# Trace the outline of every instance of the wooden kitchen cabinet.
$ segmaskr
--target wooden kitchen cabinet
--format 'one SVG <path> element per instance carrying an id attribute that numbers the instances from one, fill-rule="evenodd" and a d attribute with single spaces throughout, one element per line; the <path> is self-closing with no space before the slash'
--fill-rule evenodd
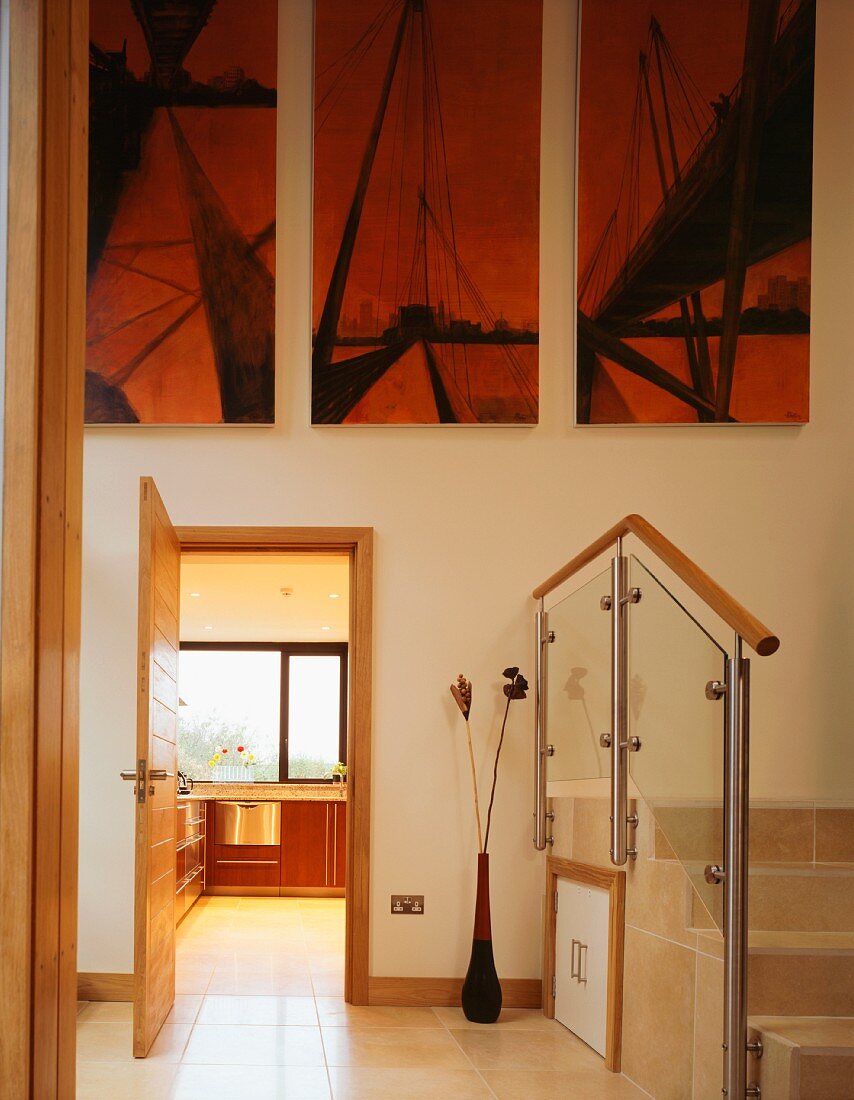
<path id="1" fill-rule="evenodd" d="M 346 851 L 346 804 L 342 801 L 315 801 L 296 800 L 283 802 L 282 833 L 281 887 L 299 889 L 343 888 L 345 883 Z"/>
<path id="2" fill-rule="evenodd" d="M 216 816 L 221 806 L 212 801 L 208 827 L 207 892 L 212 893 L 229 893 L 238 895 L 242 889 L 249 893 L 277 894 L 279 886 L 281 849 L 279 844 L 223 844 L 217 842 Z"/>
<path id="3" fill-rule="evenodd" d="M 176 816 L 176 835 L 175 922 L 177 926 L 204 890 L 207 802 L 195 800 L 178 800 Z"/>

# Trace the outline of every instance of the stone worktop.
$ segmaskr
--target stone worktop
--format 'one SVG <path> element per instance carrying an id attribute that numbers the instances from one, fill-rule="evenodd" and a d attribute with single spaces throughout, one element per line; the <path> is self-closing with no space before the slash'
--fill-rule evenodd
<path id="1" fill-rule="evenodd" d="M 177 795 L 179 800 L 293 801 L 346 801 L 347 795 L 346 784 L 296 783 L 279 784 L 275 783 L 197 782 L 190 793 Z"/>

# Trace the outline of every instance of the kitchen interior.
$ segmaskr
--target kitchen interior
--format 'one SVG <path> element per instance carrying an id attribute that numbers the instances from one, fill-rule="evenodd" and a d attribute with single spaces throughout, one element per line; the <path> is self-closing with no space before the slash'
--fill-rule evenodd
<path id="1" fill-rule="evenodd" d="M 304 1022 L 294 1016 L 307 1008 L 299 998 L 342 998 L 343 994 L 347 792 L 346 776 L 349 601 L 349 558 L 345 555 L 298 553 L 184 553 L 181 563 L 179 694 L 177 751 L 179 776 L 176 870 L 176 1010 L 209 1023 L 233 1023 L 235 1012 L 261 1023 Z"/>

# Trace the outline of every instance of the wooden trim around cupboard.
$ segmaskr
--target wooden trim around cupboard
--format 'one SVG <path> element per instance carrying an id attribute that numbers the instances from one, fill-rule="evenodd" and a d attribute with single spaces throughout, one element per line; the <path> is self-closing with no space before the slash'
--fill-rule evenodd
<path id="1" fill-rule="evenodd" d="M 117 973 L 77 972 L 77 996 L 80 1001 L 101 1001 L 132 1002 L 134 998 L 134 973 Z"/>
<path id="2" fill-rule="evenodd" d="M 74 1096 L 75 1071 L 78 802 L 78 674 L 80 643 L 80 563 L 86 271 L 88 12 L 85 0 L 17 0 L 8 5 L 8 101 L 8 164 L 5 374 L 0 675 L 3 688 L 0 703 L 0 938 L 3 955 L 0 977 L 0 1089 L 5 1100 Z"/>
<path id="3" fill-rule="evenodd" d="M 347 769 L 348 807 L 346 826 L 346 910 L 344 1000 L 355 1005 L 369 1005 L 369 949 L 372 702 L 373 614 L 373 527 L 180 527 L 175 528 L 183 552 L 194 553 L 315 551 L 348 553 L 350 561 L 349 686 Z"/>
<path id="4" fill-rule="evenodd" d="M 442 1007 L 459 1007 L 463 982 L 462 978 L 382 977 L 372 976 L 369 980 L 369 1003 L 373 1006 Z M 542 1005 L 542 982 L 538 979 L 502 979 L 503 1008 L 516 1008 L 539 1009 Z"/>
<path id="5" fill-rule="evenodd" d="M 625 872 L 550 856 L 546 861 L 547 869 L 544 942 L 543 983 L 544 1015 L 553 1020 L 555 1013 L 555 1002 L 552 993 L 556 948 L 556 919 L 555 898 L 558 878 L 563 878 L 609 891 L 608 979 L 605 1065 L 612 1072 L 619 1073 L 621 1068 L 625 903 Z"/>

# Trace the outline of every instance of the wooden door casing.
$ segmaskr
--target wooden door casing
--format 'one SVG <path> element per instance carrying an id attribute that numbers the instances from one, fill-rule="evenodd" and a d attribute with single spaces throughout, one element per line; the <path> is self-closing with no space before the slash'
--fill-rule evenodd
<path id="1" fill-rule="evenodd" d="M 139 613 L 137 716 L 137 761 L 145 760 L 147 769 L 144 800 L 136 802 L 135 935 L 134 964 L 135 979 L 133 1056 L 145 1058 L 175 1000 L 175 902 L 177 786 L 176 782 L 177 692 L 177 662 L 179 631 L 180 544 L 152 478 L 143 477 L 140 486 Z M 148 773 L 157 770 L 167 772 L 164 780 L 149 780 Z"/>

